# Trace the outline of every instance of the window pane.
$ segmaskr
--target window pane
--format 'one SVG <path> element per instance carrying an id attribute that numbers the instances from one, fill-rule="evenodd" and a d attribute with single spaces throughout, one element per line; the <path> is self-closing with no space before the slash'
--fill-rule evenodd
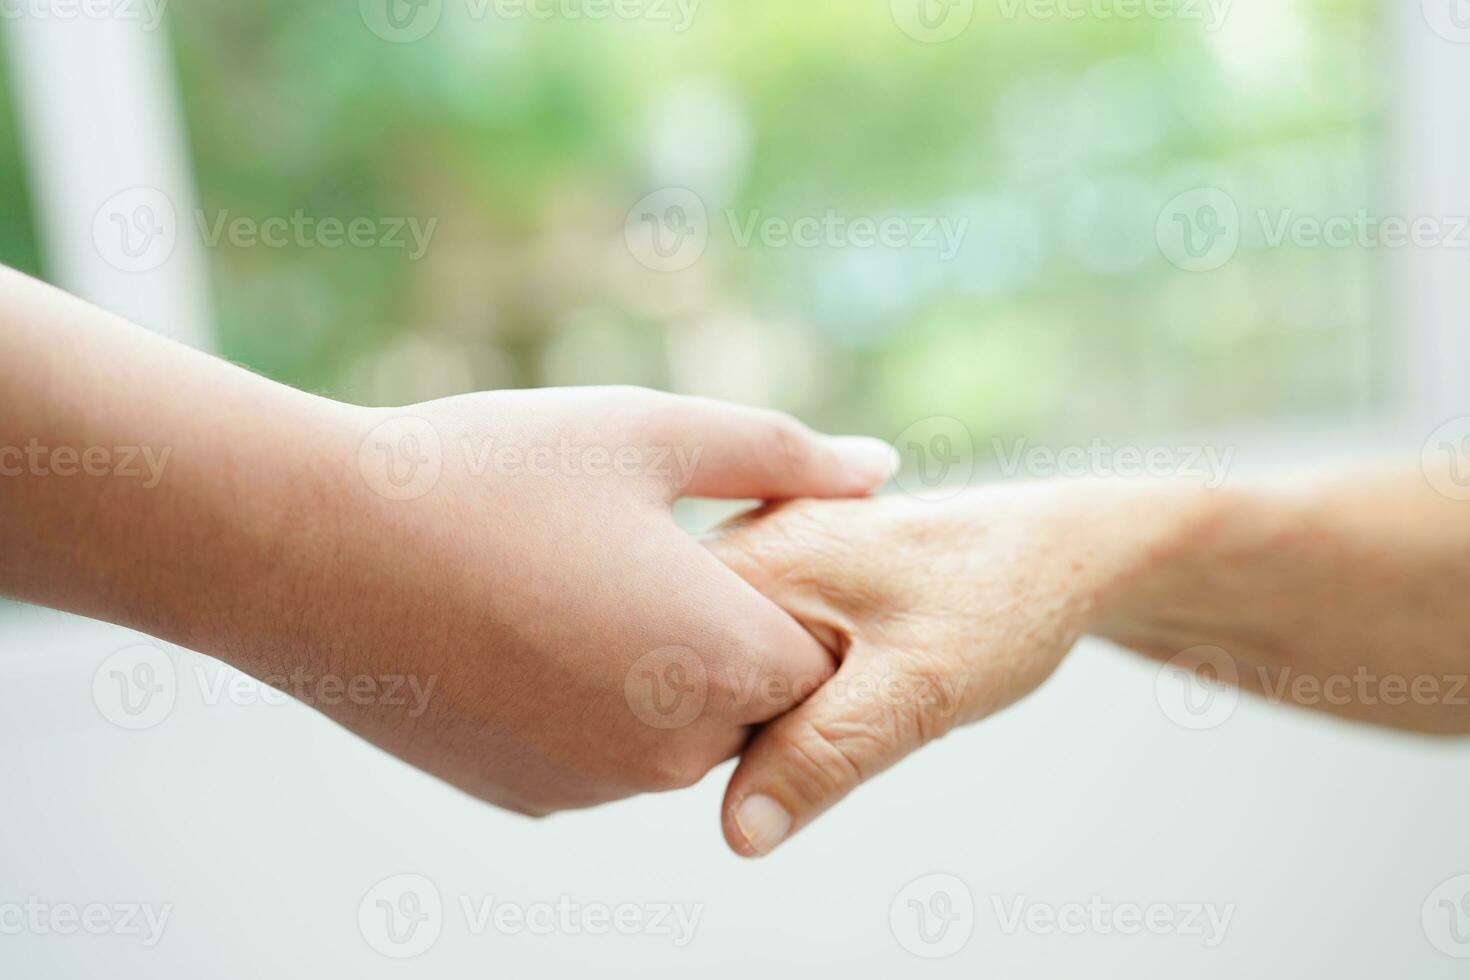
<path id="1" fill-rule="evenodd" d="M 1359 418 L 1383 407 L 1395 351 L 1376 300 L 1381 250 L 1366 240 L 1376 213 L 1383 43 L 1368 0 L 1289 0 L 1252 4 L 1124 4 L 1138 16 L 1065 18 L 1058 3 L 982 3 L 956 36 L 893 16 L 889 3 L 756 1 L 695 5 L 692 21 L 498 17 L 496 4 L 447 4 L 417 40 L 363 20 L 358 6 L 200 1 L 172 9 L 205 208 L 200 225 L 226 230 L 234 217 L 290 223 L 274 246 L 225 233 L 212 251 L 226 353 L 295 383 L 366 401 L 398 402 L 476 387 L 631 382 L 776 404 L 822 425 L 892 436 L 928 415 L 960 418 L 985 457 L 1003 440 Z M 326 247 L 319 220 L 367 218 L 368 247 Z M 1347 222 L 1347 238 L 1313 238 Z"/>

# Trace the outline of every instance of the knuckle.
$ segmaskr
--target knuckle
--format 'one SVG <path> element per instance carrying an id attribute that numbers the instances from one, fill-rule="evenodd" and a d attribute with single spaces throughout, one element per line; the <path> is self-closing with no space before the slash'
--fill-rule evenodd
<path id="1" fill-rule="evenodd" d="M 640 438 L 657 431 L 663 423 L 662 419 L 668 414 L 666 410 L 673 397 L 665 393 L 632 385 L 614 385 L 590 389 L 579 389 L 588 392 L 589 417 L 595 419 L 598 425 L 620 433 L 626 438 Z"/>
<path id="2" fill-rule="evenodd" d="M 750 694 L 748 685 L 758 683 L 761 667 L 765 654 L 755 646 L 742 644 L 733 648 L 735 652 L 732 658 L 708 673 L 704 714 L 715 719 L 730 719 L 739 714 Z"/>
<path id="3" fill-rule="evenodd" d="M 940 739 L 954 729 L 961 720 L 965 683 L 964 676 L 940 669 L 919 669 L 911 675 L 907 689 L 913 702 L 911 712 L 913 728 L 910 740 L 917 744 L 925 744 Z"/>
<path id="4" fill-rule="evenodd" d="M 924 745 L 942 738 L 952 727 L 950 720 L 946 715 L 927 706 L 923 706 L 915 709 L 909 716 L 910 720 L 905 734 L 904 743 L 914 746 Z"/>
<path id="5" fill-rule="evenodd" d="M 833 501 L 806 498 L 781 502 L 773 507 L 767 526 L 785 537 L 803 541 L 808 538 L 821 539 L 841 536 L 841 530 L 851 516 L 845 501 Z"/>
<path id="6" fill-rule="evenodd" d="M 782 413 L 772 412 L 767 415 L 768 449 L 773 465 L 783 470 L 803 468 L 810 456 L 810 437 L 805 428 L 793 418 Z"/>
<path id="7" fill-rule="evenodd" d="M 801 627 L 782 615 L 754 618 L 741 626 L 739 634 L 722 643 L 708 676 L 705 714 L 717 724 L 765 722 L 789 710 L 812 695 L 832 673 L 827 659 L 811 661 L 809 667 L 785 654 L 794 640 L 807 639 Z M 778 566 L 755 551 L 747 560 L 752 568 L 762 567 L 774 573 Z"/>
<path id="8" fill-rule="evenodd" d="M 781 727 L 778 739 L 784 755 L 797 769 L 801 777 L 796 783 L 805 790 L 825 792 L 847 788 L 861 783 L 872 774 L 872 760 L 881 757 L 885 749 L 883 738 L 868 725 L 835 721 L 804 720 L 799 723 Z"/>
<path id="9" fill-rule="evenodd" d="M 701 760 L 688 753 L 651 753 L 638 775 L 639 790 L 646 792 L 664 792 L 692 787 L 702 780 L 710 768 Z"/>

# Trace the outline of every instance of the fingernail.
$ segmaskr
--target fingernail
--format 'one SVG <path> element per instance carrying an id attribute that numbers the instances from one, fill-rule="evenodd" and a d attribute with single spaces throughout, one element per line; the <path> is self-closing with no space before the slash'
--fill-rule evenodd
<path id="1" fill-rule="evenodd" d="M 832 445 L 850 471 L 874 488 L 880 485 L 893 476 L 900 467 L 900 456 L 895 448 L 882 440 L 863 436 L 839 436 L 830 438 Z"/>
<path id="2" fill-rule="evenodd" d="M 758 855 L 767 855 L 785 839 L 792 825 L 792 817 L 779 803 L 766 795 L 754 795 L 743 800 L 735 810 L 734 822 L 749 845 Z"/>

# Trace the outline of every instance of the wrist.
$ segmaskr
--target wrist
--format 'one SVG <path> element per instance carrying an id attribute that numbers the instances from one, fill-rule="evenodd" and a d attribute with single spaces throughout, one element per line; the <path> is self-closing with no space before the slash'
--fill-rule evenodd
<path id="1" fill-rule="evenodd" d="M 1100 589 L 1085 632 L 1124 643 L 1172 633 L 1171 623 L 1189 616 L 1194 596 L 1209 573 L 1208 565 L 1219 561 L 1219 546 L 1234 536 L 1242 525 L 1250 522 L 1251 497 L 1230 489 L 1210 489 L 1182 482 L 1163 482 L 1136 488 L 1096 517 L 1094 537 L 1109 543 L 1099 549 L 1112 556 L 1108 577 Z"/>
<path id="2" fill-rule="evenodd" d="M 468 622 L 459 611 L 474 608 L 489 615 L 496 592 L 479 560 L 495 548 L 497 527 L 487 514 L 465 507 L 464 481 L 472 477 L 454 439 L 456 421 L 438 407 L 368 408 L 324 401 L 273 451 L 278 462 L 262 490 L 262 502 L 243 534 L 249 560 L 241 563 L 243 610 L 225 637 L 235 643 L 224 659 L 254 675 L 322 671 L 402 672 L 408 662 L 416 668 L 495 630 L 484 622 Z"/>
<path id="3" fill-rule="evenodd" d="M 919 510 L 916 524 L 927 536 L 943 541 L 945 552 L 968 555 L 966 576 L 980 582 L 992 581 L 997 565 L 1027 569 L 1047 601 L 1055 603 L 1054 616 L 1068 633 L 1106 635 L 1118 624 L 1147 609 L 1147 599 L 1178 565 L 1188 560 L 1200 539 L 1209 536 L 1232 504 L 1224 491 L 1213 491 L 1181 481 L 1061 480 L 985 486 L 954 499 L 945 519 L 936 526 L 929 511 Z"/>
<path id="4" fill-rule="evenodd" d="M 357 408 L 272 385 L 259 390 L 251 412 L 234 425 L 196 443 L 197 454 L 175 452 L 180 468 L 167 522 L 181 538 L 176 561 L 168 563 L 153 613 L 157 621 L 142 626 L 149 632 L 212 655 L 250 673 L 302 665 L 317 647 L 313 634 L 342 602 L 335 572 L 350 543 L 344 534 L 351 497 Z"/>
<path id="5" fill-rule="evenodd" d="M 1031 525 L 1018 532 L 1049 558 L 1043 565 L 1055 579 L 1057 592 L 1065 596 L 1071 627 L 1079 635 L 1111 636 L 1123 625 L 1157 613 L 1159 596 L 1178 580 L 1206 543 L 1216 537 L 1240 504 L 1233 493 L 1178 480 L 1136 481 L 1093 479 L 1030 484 L 1014 488 L 1030 500 L 1021 513 L 1029 515 L 1022 523 Z"/>

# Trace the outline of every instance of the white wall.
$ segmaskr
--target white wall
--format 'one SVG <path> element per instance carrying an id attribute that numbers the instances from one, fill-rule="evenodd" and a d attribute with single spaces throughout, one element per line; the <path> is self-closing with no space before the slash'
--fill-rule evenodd
<path id="1" fill-rule="evenodd" d="M 0 936 L 0 969 L 19 978 L 118 976 L 241 978 L 303 976 L 481 978 L 495 976 L 707 977 L 820 976 L 1108 977 L 1463 978 L 1466 966 L 1430 946 L 1419 913 L 1435 885 L 1470 869 L 1470 749 L 1356 728 L 1246 699 L 1214 730 L 1187 731 L 1159 707 L 1156 667 L 1100 647 L 1083 647 L 1044 690 L 1012 711 L 931 747 L 865 788 L 769 861 L 747 864 L 725 853 L 716 822 L 725 770 L 689 791 L 531 823 L 487 808 L 380 754 L 304 707 L 210 701 L 223 668 L 173 650 L 178 697 L 170 716 L 151 729 L 125 732 L 104 718 L 92 698 L 94 675 L 112 653 L 140 639 L 117 628 L 27 610 L 0 624 L 0 820 L 6 829 L 0 905 L 35 895 L 50 903 L 133 902 L 172 906 L 160 943 L 148 950 L 140 937 Z M 701 910 L 693 942 L 676 949 L 670 936 L 475 935 L 459 901 L 554 902 L 564 895 L 577 904 L 668 903 Z M 1002 930 L 1015 903 L 1089 903 L 1095 896 L 1109 903 L 1212 904 L 1231 915 L 1223 943 L 1207 949 L 1204 936 L 1042 935 Z M 933 965 L 912 956 L 890 930 L 890 913 L 907 883 L 938 872 L 962 879 L 975 902 L 974 936 L 954 958 Z M 411 964 L 379 956 L 358 925 L 363 900 L 380 880 L 407 873 L 428 877 L 445 905 L 437 941 Z M 368 929 L 384 920 L 369 903 Z"/>

